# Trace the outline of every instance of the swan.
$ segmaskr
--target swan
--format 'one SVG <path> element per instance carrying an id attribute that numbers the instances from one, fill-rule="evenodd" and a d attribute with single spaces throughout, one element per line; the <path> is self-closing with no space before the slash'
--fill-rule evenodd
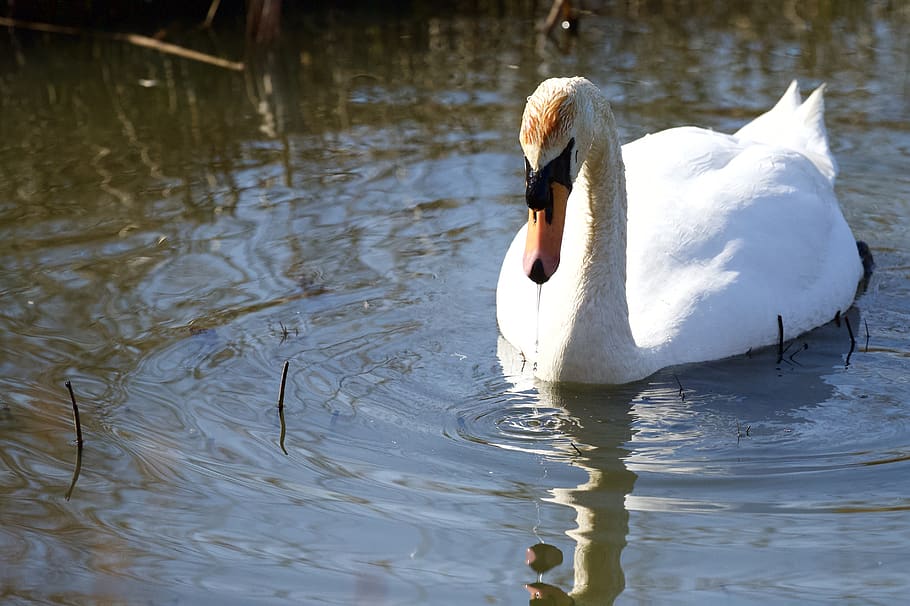
<path id="1" fill-rule="evenodd" d="M 528 219 L 515 236 L 502 263 L 496 291 L 497 320 L 502 336 L 534 366 L 534 374 L 543 381 L 618 384 L 642 379 L 667 366 L 725 358 L 778 342 L 778 315 L 789 339 L 827 322 L 849 309 L 864 271 L 856 241 L 841 212 L 833 187 L 837 169 L 826 139 L 822 85 L 803 102 L 795 80 L 775 106 L 731 135 L 689 126 L 662 131 L 621 146 L 612 109 L 602 92 L 585 77 L 547 79 L 527 100 L 518 137 L 525 157 Z"/>

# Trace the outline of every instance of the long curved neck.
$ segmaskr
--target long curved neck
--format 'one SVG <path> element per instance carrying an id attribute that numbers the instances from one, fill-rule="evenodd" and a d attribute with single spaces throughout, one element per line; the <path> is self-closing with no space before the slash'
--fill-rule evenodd
<path id="1" fill-rule="evenodd" d="M 610 324 L 634 345 L 629 326 L 626 293 L 627 208 L 625 170 L 614 117 L 608 103 L 599 95 L 595 97 L 592 128 L 593 138 L 591 147 L 577 179 L 578 199 L 571 210 L 583 223 L 586 244 L 584 254 L 580 260 L 583 268 L 580 278 L 587 282 L 582 292 L 588 294 L 588 302 L 601 312 L 609 312 Z"/>
<path id="2" fill-rule="evenodd" d="M 564 281 L 543 287 L 558 290 L 552 296 L 563 299 L 560 307 L 574 311 L 559 325 L 557 336 L 551 333 L 552 357 L 544 362 L 553 364 L 553 368 L 545 369 L 561 380 L 603 383 L 621 383 L 641 378 L 653 372 L 645 354 L 636 344 L 630 328 L 626 289 L 627 206 L 624 165 L 613 114 L 606 100 L 598 93 L 592 101 L 593 106 L 591 130 L 593 141 L 575 182 L 568 206 L 560 269 L 555 275 Z"/>

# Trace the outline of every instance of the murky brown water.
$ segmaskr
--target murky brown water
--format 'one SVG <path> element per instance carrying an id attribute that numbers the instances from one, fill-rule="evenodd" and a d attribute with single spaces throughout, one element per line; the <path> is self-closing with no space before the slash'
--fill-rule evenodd
<path id="1" fill-rule="evenodd" d="M 524 565 L 525 548 L 543 541 L 566 556 L 541 581 L 574 595 L 576 603 L 898 603 L 910 589 L 910 378 L 910 36 L 908 4 L 817 1 L 766 7 L 710 2 L 662 3 L 659 10 L 631 2 L 582 17 L 580 35 L 561 52 L 534 39 L 532 9 L 517 3 L 475 12 L 311 15 L 287 22 L 282 46 L 243 75 L 102 41 L 3 33 L 0 45 L 0 597 L 4 603 L 85 603 L 524 604 L 537 574 Z M 543 77 L 585 74 L 609 93 L 626 138 L 685 122 L 731 131 L 772 104 L 795 76 L 808 88 L 828 82 L 828 127 L 841 170 L 838 189 L 847 220 L 877 255 L 878 271 L 850 317 L 859 342 L 851 357 L 845 328 L 832 325 L 796 340 L 781 364 L 775 352 L 666 371 L 636 385 L 579 391 L 535 385 L 498 358 L 493 294 L 501 256 L 522 219 L 522 162 L 515 135 L 524 99 Z M 76 388 L 85 434 L 80 477 L 66 501 L 76 459 L 66 379 Z M 223 31 L 181 41 L 234 59 L 243 52 L 239 35 Z M 278 389 L 283 361 L 290 360 L 285 409 L 287 456 L 279 448 Z"/>

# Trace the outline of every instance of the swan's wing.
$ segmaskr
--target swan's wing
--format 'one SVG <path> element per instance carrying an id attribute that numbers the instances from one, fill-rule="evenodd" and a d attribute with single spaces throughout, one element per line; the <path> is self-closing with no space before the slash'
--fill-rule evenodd
<path id="1" fill-rule="evenodd" d="M 824 120 L 824 84 L 818 88 L 802 103 L 797 83 L 794 79 L 787 91 L 774 107 L 741 128 L 734 135 L 744 141 L 751 141 L 789 149 L 796 151 L 808 157 L 825 176 L 833 183 L 837 170 L 836 162 L 830 151 Z"/>
<path id="2" fill-rule="evenodd" d="M 633 334 L 640 345 L 666 350 L 675 362 L 713 358 L 745 352 L 752 345 L 773 343 L 777 337 L 777 314 L 783 317 L 786 335 L 793 336 L 829 320 L 849 306 L 862 271 L 854 239 L 840 211 L 830 182 L 806 156 L 790 150 L 690 127 L 667 130 L 623 146 L 629 200 L 627 290 Z"/>

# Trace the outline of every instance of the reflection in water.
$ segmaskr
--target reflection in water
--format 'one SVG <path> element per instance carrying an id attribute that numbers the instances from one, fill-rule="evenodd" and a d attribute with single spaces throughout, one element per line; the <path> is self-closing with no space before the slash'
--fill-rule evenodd
<path id="1" fill-rule="evenodd" d="M 578 391 L 554 385 L 539 384 L 541 400 L 548 406 L 564 408 L 578 420 L 571 437 L 575 446 L 582 453 L 572 458 L 572 464 L 584 470 L 588 476 L 588 481 L 573 488 L 555 488 L 551 490 L 553 502 L 570 507 L 576 511 L 576 527 L 566 532 L 576 542 L 573 560 L 574 582 L 570 595 L 578 606 L 611 604 L 626 586 L 621 563 L 621 553 L 626 544 L 629 515 L 625 505 L 625 497 L 632 492 L 636 477 L 624 464 L 628 451 L 626 445 L 631 439 L 630 416 L 630 391 L 620 388 L 605 392 L 586 388 Z M 540 590 L 542 599 L 553 599 L 552 604 L 565 604 L 571 602 L 560 601 L 562 591 L 549 586 Z M 597 400 L 594 409 L 578 403 Z"/>
<path id="2" fill-rule="evenodd" d="M 624 461 L 628 455 L 628 444 L 632 438 L 630 406 L 637 393 L 637 386 L 597 387 L 566 386 L 536 382 L 524 366 L 520 355 L 500 336 L 498 343 L 498 353 L 507 377 L 514 382 L 516 391 L 528 390 L 535 386 L 538 392 L 541 406 L 563 410 L 575 420 L 567 425 L 571 442 L 563 447 L 571 458 L 571 464 L 587 472 L 587 481 L 573 488 L 551 488 L 552 501 L 575 509 L 576 528 L 566 532 L 575 542 L 573 561 L 574 581 L 569 595 L 578 606 L 611 604 L 626 586 L 621 563 L 621 553 L 626 544 L 629 516 L 625 503 L 626 496 L 631 493 L 637 476 L 627 468 Z M 563 590 L 548 584 L 537 583 L 528 585 L 533 604 L 570 604 Z M 539 559 L 549 565 L 555 558 L 549 550 L 538 548 L 529 561 L 535 571 L 542 572 L 532 565 Z"/>
<path id="3" fill-rule="evenodd" d="M 527 550 L 526 564 L 539 575 L 559 565 L 563 562 L 562 552 L 555 546 L 544 543 L 539 543 L 534 545 Z"/>
<path id="4" fill-rule="evenodd" d="M 530 595 L 529 606 L 573 606 L 575 602 L 572 597 L 556 586 L 541 582 L 530 583 L 525 586 Z"/>
<path id="5" fill-rule="evenodd" d="M 542 577 L 545 572 L 561 564 L 563 560 L 562 552 L 556 547 L 545 543 L 538 543 L 528 549 L 526 562 L 528 566 Z M 549 605 L 558 606 L 570 606 L 574 601 L 559 587 L 539 581 L 525 585 L 530 595 L 530 604 L 537 606 Z"/>
<path id="6" fill-rule="evenodd" d="M 800 356 L 781 357 L 775 346 L 727 360 L 668 369 L 650 378 L 646 384 L 604 387 L 554 385 L 536 382 L 527 369 L 523 369 L 520 355 L 500 337 L 498 353 L 506 375 L 519 391 L 537 388 L 541 406 L 564 410 L 574 421 L 563 425 L 574 453 L 570 464 L 586 471 L 587 481 L 572 488 L 551 488 L 552 502 L 574 509 L 576 528 L 565 531 L 575 542 L 573 586 L 567 591 L 542 581 L 527 585 L 532 604 L 576 604 L 580 606 L 612 604 L 627 586 L 621 558 L 628 539 L 630 509 L 650 508 L 648 496 L 632 496 L 638 475 L 627 463 L 632 459 L 641 467 L 649 441 L 654 440 L 662 451 L 686 440 L 696 418 L 727 419 L 729 443 L 737 445 L 745 436 L 738 414 L 749 414 L 756 425 L 820 404 L 834 392 L 824 378 L 835 364 L 847 364 L 852 341 L 846 324 L 862 322 L 856 307 L 843 317 L 845 322 L 832 322 L 786 343 L 785 350 L 800 351 Z M 705 494 L 700 504 L 696 495 L 684 500 L 656 498 L 660 508 L 713 511 L 725 505 Z M 562 561 L 552 546 L 536 545 L 529 550 L 528 565 L 540 574 Z M 694 481 L 705 473 L 716 475 L 718 470 L 702 469 L 703 463 L 678 458 L 669 463 Z M 803 462 L 779 460 L 777 474 L 800 470 Z M 716 392 L 719 384 L 736 388 L 726 396 Z M 674 418 L 680 422 L 680 430 L 673 429 Z M 649 435 L 658 427 L 658 435 Z"/>

